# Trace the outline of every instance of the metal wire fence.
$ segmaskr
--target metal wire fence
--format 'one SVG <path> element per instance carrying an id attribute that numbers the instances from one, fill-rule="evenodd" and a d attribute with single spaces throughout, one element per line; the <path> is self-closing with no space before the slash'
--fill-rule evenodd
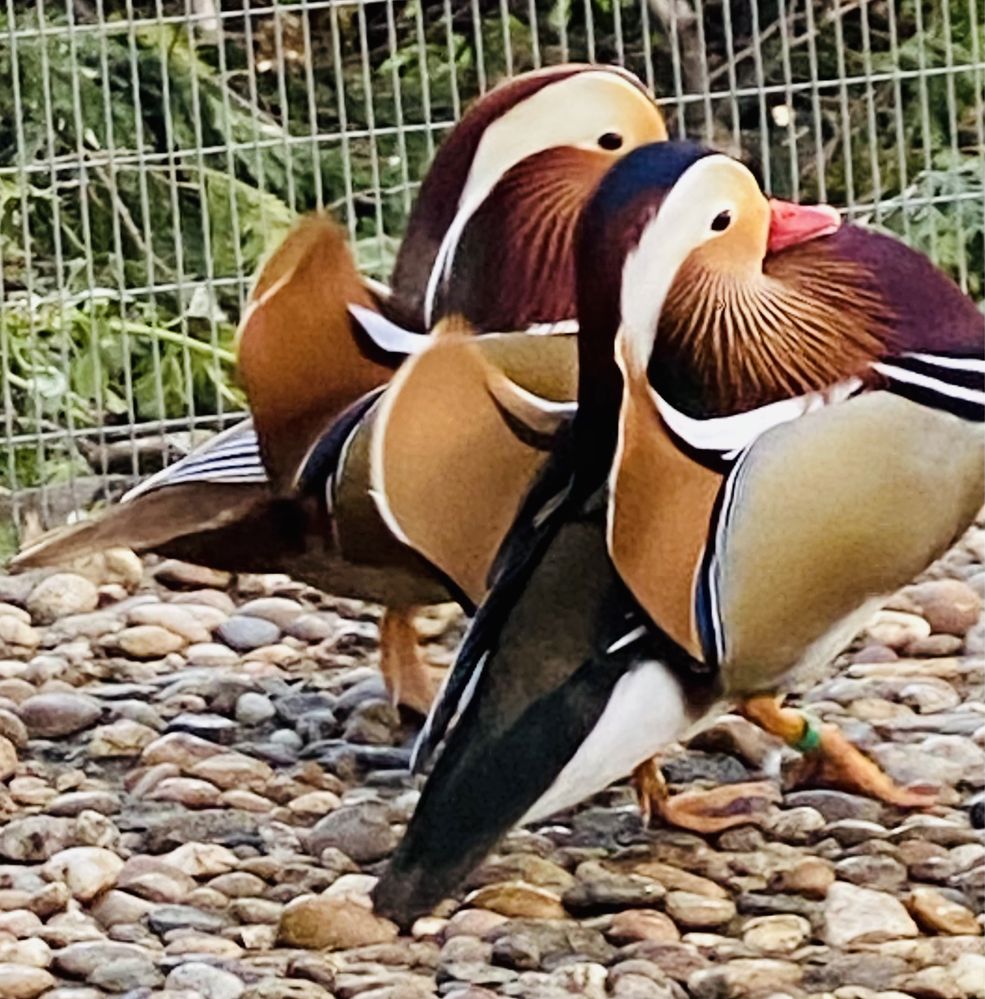
<path id="1" fill-rule="evenodd" d="M 979 301 L 985 286 L 985 194 L 983 190 L 985 31 L 980 0 L 221 0 L 0 0 L 0 388 L 3 404 L 0 465 L 0 530 L 9 543 L 26 510 L 50 523 L 183 452 L 202 430 L 223 425 L 244 405 L 231 376 L 233 330 L 257 261 L 298 212 L 325 205 L 345 219 L 363 268 L 385 279 L 413 195 L 435 147 L 469 101 L 506 75 L 567 60 L 618 62 L 635 71 L 664 103 L 672 131 L 701 137 L 759 160 L 767 187 L 779 195 L 826 199 L 855 217 L 895 231 L 946 267 Z"/>

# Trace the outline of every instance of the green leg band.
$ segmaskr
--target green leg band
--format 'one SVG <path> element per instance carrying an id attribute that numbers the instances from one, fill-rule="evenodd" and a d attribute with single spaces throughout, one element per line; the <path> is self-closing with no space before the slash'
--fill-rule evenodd
<path id="1" fill-rule="evenodd" d="M 792 743 L 792 748 L 801 753 L 808 753 L 818 749 L 821 744 L 821 735 L 820 726 L 818 722 L 810 716 L 806 714 L 802 714 L 804 725 L 803 731 L 800 737 L 796 742 Z"/>

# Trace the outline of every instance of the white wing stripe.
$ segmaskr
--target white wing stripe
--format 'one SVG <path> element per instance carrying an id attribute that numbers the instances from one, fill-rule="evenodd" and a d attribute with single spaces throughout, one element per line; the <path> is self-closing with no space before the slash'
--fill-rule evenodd
<path id="1" fill-rule="evenodd" d="M 916 372 L 887 363 L 878 362 L 872 365 L 874 369 L 892 380 L 909 384 L 932 391 L 944 396 L 985 406 L 985 392 L 957 385 Z"/>
<path id="2" fill-rule="evenodd" d="M 952 357 L 916 352 L 907 352 L 902 355 L 929 364 L 944 368 L 950 368 L 956 370 L 985 373 L 985 359 L 979 358 L 968 358 Z"/>
<path id="3" fill-rule="evenodd" d="M 606 654 L 612 654 L 626 647 L 639 638 L 646 634 L 647 630 L 647 625 L 639 625 L 608 646 L 606 650 Z"/>
<path id="4" fill-rule="evenodd" d="M 651 389 L 651 394 L 659 413 L 670 430 L 689 445 L 698 449 L 728 452 L 737 452 L 746 448 L 765 432 L 783 423 L 791 421 L 827 405 L 847 399 L 861 387 L 861 379 L 851 378 L 823 392 L 814 392 L 788 399 L 781 400 L 735 415 L 702 419 L 690 417 L 678 410 Z"/>
<path id="5" fill-rule="evenodd" d="M 120 502 L 129 502 L 157 489 L 195 481 L 217 483 L 264 483 L 268 477 L 260 455 L 257 434 L 250 423 L 244 423 L 224 432 L 172 465 L 168 466 L 127 492 Z"/>
<path id="6" fill-rule="evenodd" d="M 408 355 L 418 353 L 427 347 L 430 341 L 426 334 L 414 333 L 405 329 L 373 310 L 351 303 L 347 308 L 351 315 L 377 346 L 385 352 Z"/>
<path id="7" fill-rule="evenodd" d="M 433 722 L 437 709 L 448 695 L 447 687 L 455 671 L 455 665 L 446 673 L 424 725 L 415 742 L 410 763 L 411 773 L 418 771 L 419 754 L 430 741 Z M 489 656 L 488 650 L 478 660 L 459 698 L 454 714 L 445 727 L 445 737 L 452 732 L 472 699 Z"/>

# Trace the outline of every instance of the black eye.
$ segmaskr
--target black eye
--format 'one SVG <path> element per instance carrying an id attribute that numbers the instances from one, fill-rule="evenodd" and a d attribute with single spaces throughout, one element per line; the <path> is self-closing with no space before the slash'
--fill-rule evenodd
<path id="1" fill-rule="evenodd" d="M 713 231 L 720 232 L 726 230 L 731 223 L 731 213 L 727 210 L 719 213 L 713 220 L 711 224 L 711 228 Z"/>
<path id="2" fill-rule="evenodd" d="M 620 134 L 613 132 L 607 132 L 598 138 L 598 144 L 603 150 L 612 151 L 620 149 L 623 143 L 623 138 Z"/>

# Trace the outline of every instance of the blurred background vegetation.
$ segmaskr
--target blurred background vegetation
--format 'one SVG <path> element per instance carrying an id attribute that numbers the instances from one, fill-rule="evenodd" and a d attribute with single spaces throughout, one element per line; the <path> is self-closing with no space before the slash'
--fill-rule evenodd
<path id="1" fill-rule="evenodd" d="M 672 130 L 706 137 L 759 161 L 767 184 L 777 194 L 830 200 L 859 218 L 892 230 L 935 257 L 979 302 L 983 296 L 983 95 L 985 40 L 980 0 L 394 0 L 278 2 L 274 0 L 7 0 L 0 19 L 0 347 L 4 415 L 0 486 L 13 493 L 88 476 L 145 471 L 200 418 L 242 408 L 231 373 L 233 329 L 253 270 L 296 213 L 323 204 L 347 220 L 362 266 L 385 279 L 413 194 L 435 146 L 465 103 L 507 74 L 570 59 L 621 62 L 639 74 L 664 100 Z M 137 447 L 137 436 L 153 432 L 154 447 Z"/>

